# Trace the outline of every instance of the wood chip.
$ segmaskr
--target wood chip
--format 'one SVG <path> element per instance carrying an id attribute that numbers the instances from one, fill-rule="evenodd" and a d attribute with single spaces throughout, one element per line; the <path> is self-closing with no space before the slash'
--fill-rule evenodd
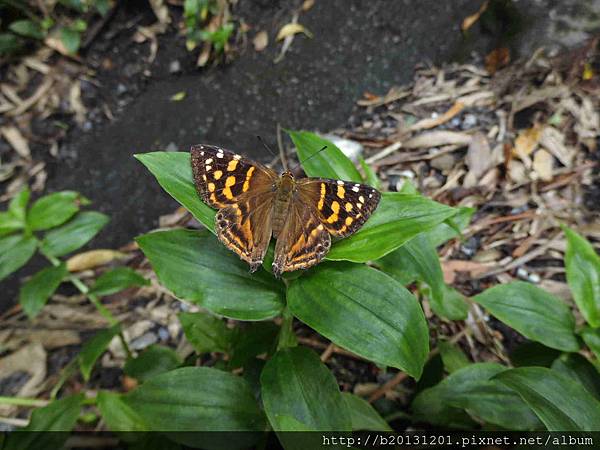
<path id="1" fill-rule="evenodd" d="M 553 170 L 554 158 L 550 153 L 543 149 L 539 149 L 534 155 L 533 164 L 533 168 L 535 172 L 541 180 L 546 181 L 552 180 L 553 176 Z"/>
<path id="2" fill-rule="evenodd" d="M 428 147 L 428 148 L 454 144 L 459 145 L 466 146 L 470 144 L 472 139 L 472 135 L 462 132 L 437 130 L 424 133 L 410 139 L 403 143 L 403 147 L 408 148 L 419 148 Z"/>
<path id="3" fill-rule="evenodd" d="M 31 154 L 29 146 L 27 141 L 22 134 L 18 128 L 14 126 L 7 126 L 0 128 L 0 132 L 11 146 L 17 153 L 18 155 L 27 160 L 31 160 Z"/>

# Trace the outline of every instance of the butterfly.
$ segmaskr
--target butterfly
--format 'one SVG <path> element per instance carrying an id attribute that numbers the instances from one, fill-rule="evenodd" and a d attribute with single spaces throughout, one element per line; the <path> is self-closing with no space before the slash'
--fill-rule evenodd
<path id="1" fill-rule="evenodd" d="M 357 231 L 377 208 L 381 195 L 377 190 L 367 185 L 353 182 L 321 178 L 295 178 L 289 170 L 279 175 L 273 170 L 259 163 L 220 147 L 208 145 L 196 145 L 191 148 L 191 162 L 194 181 L 198 193 L 204 202 L 218 210 L 215 217 L 215 229 L 217 236 L 222 243 L 250 265 L 250 271 L 254 272 L 261 266 L 272 236 L 276 239 L 275 251 L 272 270 L 275 277 L 279 277 L 284 272 L 308 268 L 320 262 L 330 249 L 332 238 L 344 238 Z"/>

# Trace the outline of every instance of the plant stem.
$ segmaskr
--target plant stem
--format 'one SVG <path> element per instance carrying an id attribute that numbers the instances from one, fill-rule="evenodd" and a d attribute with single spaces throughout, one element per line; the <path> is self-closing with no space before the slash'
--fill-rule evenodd
<path id="1" fill-rule="evenodd" d="M 297 346 L 298 342 L 292 326 L 293 324 L 293 316 L 287 307 L 285 308 L 282 314 L 283 320 L 282 322 L 278 340 L 278 350 L 282 348 L 291 347 Z"/>
<path id="2" fill-rule="evenodd" d="M 4 404 L 20 406 L 43 407 L 49 404 L 48 400 L 43 400 L 32 398 L 16 397 L 12 397 L 0 396 L 0 404 Z"/>

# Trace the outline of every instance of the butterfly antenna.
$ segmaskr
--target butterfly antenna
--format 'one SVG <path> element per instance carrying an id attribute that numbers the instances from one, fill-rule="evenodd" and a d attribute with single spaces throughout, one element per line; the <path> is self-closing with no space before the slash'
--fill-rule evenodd
<path id="1" fill-rule="evenodd" d="M 271 153 L 273 157 L 278 157 L 278 156 L 263 140 L 258 134 L 256 137 L 258 137 L 257 138 L 269 153 Z"/>
<path id="2" fill-rule="evenodd" d="M 327 149 L 327 144 L 320 149 L 309 156 L 305 159 L 301 161 L 300 161 L 291 169 L 290 170 L 292 171 L 302 164 L 309 160 L 313 157 L 315 156 L 326 149 Z"/>

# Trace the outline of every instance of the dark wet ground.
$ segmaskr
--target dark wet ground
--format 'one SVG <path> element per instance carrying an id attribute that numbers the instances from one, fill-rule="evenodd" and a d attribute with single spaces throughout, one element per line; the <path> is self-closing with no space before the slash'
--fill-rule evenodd
<path id="1" fill-rule="evenodd" d="M 97 70 L 98 85 L 84 85 L 83 99 L 97 106 L 106 101 L 115 117 L 112 121 L 98 117 L 81 129 L 72 130 L 61 147 L 57 158 L 41 155 L 47 162 L 48 190 L 75 189 L 92 199 L 95 208 L 110 215 L 112 223 L 93 241 L 92 246 L 113 248 L 125 244 L 137 235 L 156 227 L 159 215 L 172 211 L 177 205 L 131 155 L 154 150 L 175 149 L 187 151 L 192 144 L 207 142 L 221 145 L 262 160 L 272 159 L 255 141 L 258 134 L 274 147 L 277 122 L 288 128 L 328 131 L 345 124 L 351 115 L 354 103 L 366 91 L 383 95 L 390 87 L 409 82 L 417 63 L 442 63 L 454 60 L 472 60 L 474 52 L 480 55 L 506 42 L 516 50 L 535 48 L 538 42 L 555 39 L 554 35 L 545 37 L 550 25 L 558 22 L 549 15 L 554 8 L 565 9 L 564 2 L 552 0 L 531 0 L 515 2 L 518 7 L 516 26 L 493 20 L 474 26 L 466 40 L 460 32 L 461 21 L 480 7 L 480 0 L 398 0 L 337 0 L 317 1 L 314 7 L 300 16 L 299 21 L 315 35 L 312 40 L 298 34 L 283 62 L 273 64 L 281 44 L 273 43 L 277 30 L 290 20 L 298 1 L 239 1 L 233 13 L 252 26 L 247 44 L 229 65 L 199 70 L 194 67 L 195 58 L 185 50 L 183 37 L 171 31 L 160 37 L 156 61 L 150 65 L 143 60 L 149 53 L 148 44 L 134 44 L 131 39 L 136 24 L 149 24 L 154 20 L 145 3 L 133 2 L 122 8 L 92 44 L 85 55 L 89 64 Z M 259 53 L 253 50 L 251 39 L 258 30 L 267 30 L 270 38 L 268 49 Z M 14 298 L 17 285 L 13 276 L 7 287 L 7 298 Z M 187 94 L 183 101 L 173 102 L 170 97 L 181 90 Z M 173 75 L 169 69 L 176 60 L 182 72 Z"/>

